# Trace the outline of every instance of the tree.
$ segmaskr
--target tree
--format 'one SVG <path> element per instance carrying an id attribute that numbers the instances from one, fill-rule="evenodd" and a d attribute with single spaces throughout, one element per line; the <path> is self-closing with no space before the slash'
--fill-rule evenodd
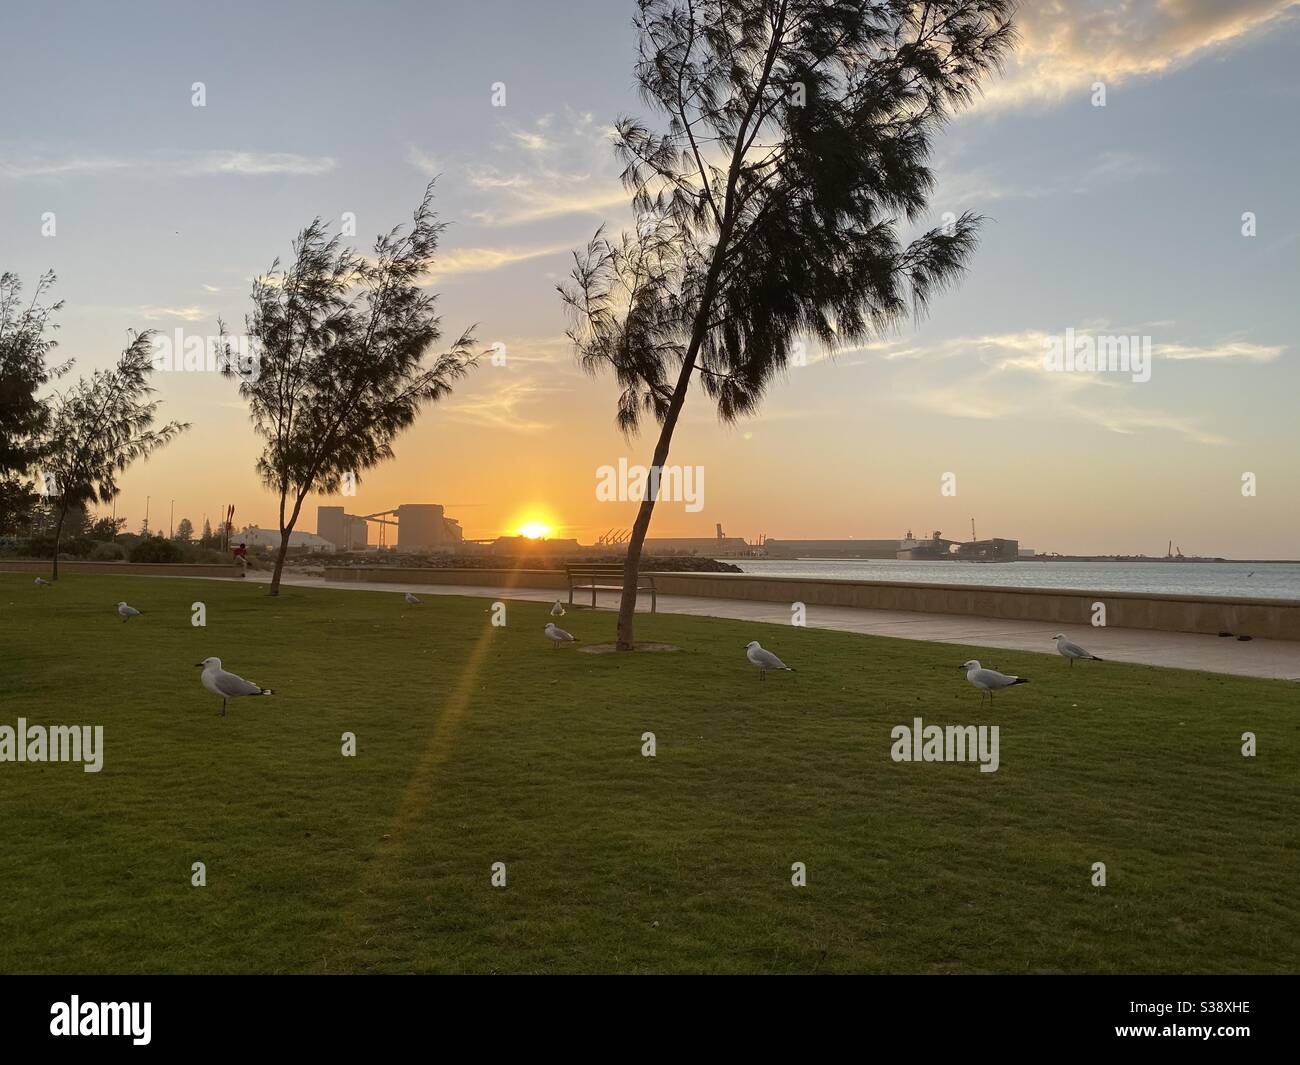
<path id="1" fill-rule="evenodd" d="M 113 542 L 125 527 L 127 522 L 125 518 L 115 518 L 111 516 L 105 516 L 94 519 L 90 524 L 87 530 L 87 536 L 92 540 L 104 542 Z"/>
<path id="2" fill-rule="evenodd" d="M 175 539 L 180 542 L 187 543 L 193 539 L 194 533 L 193 523 L 189 519 L 183 517 L 178 524 L 175 531 Z"/>
<path id="3" fill-rule="evenodd" d="M 213 531 L 209 520 L 205 517 L 204 522 L 203 531 L 199 542 L 200 546 L 206 548 L 214 548 L 218 545 L 219 541 Z"/>
<path id="4" fill-rule="evenodd" d="M 637 77 L 646 102 L 667 119 L 662 133 L 626 117 L 616 123 L 614 141 L 636 217 L 635 231 L 615 240 L 599 229 L 559 291 L 574 320 L 569 334 L 588 373 L 611 369 L 621 388 L 615 423 L 630 437 L 648 413 L 660 426 L 650 477 L 629 540 L 618 626 L 618 648 L 632 649 L 637 570 L 675 428 L 692 381 L 698 380 L 724 423 L 755 413 L 773 376 L 787 367 L 796 336 L 809 335 L 829 349 L 861 342 L 924 310 L 931 296 L 958 277 L 975 246 L 979 218 L 968 213 L 905 244 L 898 235 L 900 217 L 910 223 L 923 216 L 934 180 L 927 163 L 931 139 L 956 107 L 967 104 L 1013 42 L 1010 0 L 639 0 Z"/>
<path id="5" fill-rule="evenodd" d="M 42 387 L 66 371 L 69 364 L 50 366 L 46 359 L 57 344 L 50 334 L 58 327 L 51 317 L 62 308 L 62 302 L 46 303 L 42 301 L 57 279 L 51 271 L 40 276 L 31 300 L 23 301 L 21 282 L 17 275 L 7 272 L 0 274 L 0 530 L 15 530 L 29 516 L 35 501 L 29 486 L 29 474 L 41 456 L 41 441 L 49 416 L 48 404 L 37 394 Z"/>
<path id="6" fill-rule="evenodd" d="M 54 533 L 53 579 L 57 579 L 59 546 L 69 513 L 91 502 L 107 503 L 119 492 L 116 477 L 138 459 L 146 458 L 190 427 L 187 423 L 172 422 L 153 428 L 158 403 L 147 398 L 154 392 L 150 386 L 152 331 L 136 334 L 111 370 L 95 370 L 89 379 L 81 378 L 74 387 L 53 396 L 43 458 L 53 475 L 57 517 Z"/>
<path id="7" fill-rule="evenodd" d="M 280 540 L 269 593 L 277 596 L 290 536 L 308 494 L 336 492 L 345 473 L 354 477 L 393 456 L 393 440 L 412 423 L 423 405 L 443 398 L 474 363 L 471 329 L 462 334 L 450 350 L 425 363 L 426 352 L 442 336 L 434 296 L 424 288 L 443 226 L 435 220 L 430 183 L 406 233 L 399 227 L 376 239 L 370 258 L 341 247 L 319 218 L 300 232 L 293 245 L 294 261 L 284 270 L 277 259 L 252 289 L 253 311 L 245 320 L 256 358 L 238 369 L 229 340 L 222 345 L 226 373 L 241 377 L 240 389 L 256 429 L 267 441 L 256 467 L 265 484 L 278 494 Z"/>

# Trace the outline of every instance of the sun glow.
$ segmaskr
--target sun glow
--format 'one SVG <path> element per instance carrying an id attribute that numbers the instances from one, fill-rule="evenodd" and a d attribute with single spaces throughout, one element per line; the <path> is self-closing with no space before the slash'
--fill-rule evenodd
<path id="1" fill-rule="evenodd" d="M 518 533 L 526 538 L 535 540 L 543 538 L 551 531 L 551 527 L 539 521 L 529 521 L 519 526 Z"/>

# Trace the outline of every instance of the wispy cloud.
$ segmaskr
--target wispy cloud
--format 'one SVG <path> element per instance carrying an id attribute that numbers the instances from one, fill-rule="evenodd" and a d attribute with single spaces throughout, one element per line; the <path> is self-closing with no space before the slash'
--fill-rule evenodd
<path id="1" fill-rule="evenodd" d="M 1207 347 L 1180 345 L 1164 345 L 1158 348 L 1158 354 L 1167 359 L 1176 361 L 1189 360 L 1216 360 L 1239 359 L 1252 362 L 1269 362 L 1278 358 L 1286 348 L 1279 345 L 1261 345 L 1238 341 L 1233 341 Z"/>
<path id="2" fill-rule="evenodd" d="M 1003 333 L 957 337 L 926 343 L 902 339 L 885 339 L 839 353 L 833 358 L 892 366 L 890 393 L 919 408 L 950 417 L 981 420 L 1008 419 L 1087 423 L 1124 435 L 1152 432 L 1171 433 L 1205 445 L 1225 445 L 1232 441 L 1205 426 L 1214 419 L 1210 412 L 1201 420 L 1193 412 L 1161 410 L 1149 402 L 1160 394 L 1120 373 L 1049 371 L 1044 357 L 1055 334 L 1035 328 Z M 1202 346 L 1152 339 L 1152 354 L 1157 361 L 1228 360 L 1262 363 L 1279 358 L 1285 348 L 1236 340 Z M 1142 335 L 1142 329 L 1118 328 L 1103 321 L 1079 324 L 1076 335 Z"/>
<path id="3" fill-rule="evenodd" d="M 13 180 L 40 179 L 117 174 L 158 178 L 194 177 L 228 175 L 249 176 L 284 175 L 313 176 L 332 172 L 337 164 L 333 158 L 307 156 L 294 153 L 233 150 L 215 150 L 196 152 L 166 151 L 149 152 L 134 156 L 29 154 L 0 156 L 0 177 Z"/>
<path id="4" fill-rule="evenodd" d="M 197 306 L 190 306 L 175 308 L 146 306 L 135 309 L 135 313 L 147 321 L 180 320 L 190 322 L 214 318 L 213 312 Z"/>
<path id="5" fill-rule="evenodd" d="M 416 146 L 410 145 L 407 152 L 407 162 L 425 176 L 431 178 L 438 176 L 444 169 L 437 159 Z"/>
<path id="6" fill-rule="evenodd" d="M 495 226 L 518 225 L 576 214 L 600 214 L 629 203 L 629 196 L 621 183 L 611 148 L 609 128 L 596 124 L 593 114 L 567 112 L 562 118 L 545 114 L 529 130 L 505 125 L 495 150 L 509 158 L 509 164 L 478 162 L 466 168 L 467 179 L 483 206 L 469 214 L 473 221 Z"/>
<path id="7" fill-rule="evenodd" d="M 1293 16 L 1300 0 L 1145 0 L 1141 2 L 1099 2 L 1095 0 L 1036 0 L 1022 4 L 1016 20 L 1022 43 L 1009 65 L 1005 77 L 988 81 L 981 107 L 1006 107 L 1038 102 L 1057 102 L 1073 94 L 1086 94 L 1095 80 L 1112 87 L 1145 77 L 1158 77 L 1217 50 L 1246 40 L 1282 20 Z"/>
<path id="8" fill-rule="evenodd" d="M 435 260 L 433 269 L 425 284 L 432 284 L 446 277 L 487 272 L 545 256 L 568 252 L 572 249 L 570 244 L 553 244 L 528 248 L 511 247 L 495 248 L 477 247 L 454 250 L 439 255 Z"/>

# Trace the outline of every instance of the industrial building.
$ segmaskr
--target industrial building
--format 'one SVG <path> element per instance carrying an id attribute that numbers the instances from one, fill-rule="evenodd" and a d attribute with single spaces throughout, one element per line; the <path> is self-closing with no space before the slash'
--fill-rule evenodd
<path id="1" fill-rule="evenodd" d="M 250 525 L 241 532 L 232 532 L 230 539 L 233 546 L 242 543 L 253 549 L 266 548 L 277 551 L 283 541 L 279 530 L 265 529 Z M 295 530 L 289 534 L 289 548 L 296 550 L 304 550 L 310 553 L 332 554 L 336 550 L 334 543 L 316 534 Z"/>
<path id="2" fill-rule="evenodd" d="M 879 540 L 865 539 L 830 540 L 782 540 L 767 538 L 764 543 L 767 558 L 776 559 L 813 558 L 852 559 L 896 559 L 900 548 L 900 539 Z"/>
<path id="3" fill-rule="evenodd" d="M 406 553 L 428 553 L 444 550 L 453 550 L 463 542 L 463 531 L 457 520 L 446 517 L 443 505 L 434 504 L 403 504 L 394 509 L 363 515 L 348 514 L 343 506 L 317 506 L 317 534 L 332 543 L 341 551 L 364 550 L 369 546 L 369 525 L 375 524 L 379 529 L 378 546 L 395 548 Z M 396 529 L 396 544 L 390 542 L 390 529 Z"/>

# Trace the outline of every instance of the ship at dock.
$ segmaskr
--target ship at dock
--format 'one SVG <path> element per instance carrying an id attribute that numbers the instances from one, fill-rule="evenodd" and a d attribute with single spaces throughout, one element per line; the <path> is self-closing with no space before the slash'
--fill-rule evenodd
<path id="1" fill-rule="evenodd" d="M 1010 539 L 996 538 L 981 540 L 973 538 L 969 541 L 956 541 L 944 538 L 940 530 L 935 530 L 928 539 L 916 538 L 910 529 L 900 542 L 895 556 L 898 560 L 913 561 L 1013 562 L 1020 557 L 1019 541 Z"/>

